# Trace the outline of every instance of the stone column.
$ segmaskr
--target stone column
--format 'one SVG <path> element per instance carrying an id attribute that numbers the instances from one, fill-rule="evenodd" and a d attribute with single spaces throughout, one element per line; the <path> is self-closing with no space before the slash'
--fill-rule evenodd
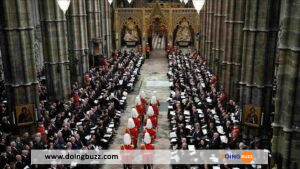
<path id="1" fill-rule="evenodd" d="M 278 51 L 279 63 L 277 79 L 278 84 L 275 102 L 275 116 L 273 126 L 273 139 L 272 149 L 273 157 L 278 169 L 292 169 L 299 168 L 300 164 L 300 157 L 299 155 L 300 149 L 299 145 L 300 141 L 300 132 L 299 128 L 300 124 L 300 115 L 299 111 L 300 107 L 300 92 L 299 90 L 300 82 L 300 32 L 299 28 L 300 22 L 300 10 L 299 12 L 300 4 L 300 0 L 285 0 L 281 1 L 282 5 L 280 23 L 279 44 Z"/>
<path id="2" fill-rule="evenodd" d="M 213 19 L 214 14 L 213 9 L 214 1 L 216 0 L 208 0 L 207 14 L 208 20 L 207 19 L 208 28 L 207 26 L 208 33 L 207 42 L 207 55 L 206 53 L 207 59 L 207 64 L 210 70 L 212 67 L 213 60 L 212 55 L 213 39 L 213 35 L 214 33 L 213 28 L 213 23 L 214 17 Z"/>
<path id="3" fill-rule="evenodd" d="M 217 41 L 219 37 L 220 32 L 219 31 L 219 17 L 220 13 L 219 8 L 219 3 L 222 1 L 220 0 L 215 0 L 214 3 L 213 12 L 214 12 L 213 16 L 214 20 L 213 21 L 214 25 L 213 32 L 213 39 L 214 43 L 212 45 L 212 51 L 213 61 L 211 69 L 214 74 L 217 75 L 217 66 L 218 66 L 216 62 L 217 62 L 218 56 L 218 46 L 217 48 L 218 43 Z"/>
<path id="4" fill-rule="evenodd" d="M 120 49 L 121 47 L 121 31 L 120 31 L 116 29 L 120 27 L 119 18 L 119 11 L 117 10 L 115 10 L 115 15 L 114 13 L 115 19 L 114 23 L 115 35 L 115 41 L 116 49 Z"/>
<path id="5" fill-rule="evenodd" d="M 45 65 L 44 64 L 44 60 L 42 42 L 41 27 L 40 18 L 38 1 L 40 0 L 30 0 L 32 5 L 32 6 L 33 24 L 35 28 L 34 33 L 34 53 L 36 61 L 35 60 L 36 64 L 37 72 L 41 72 L 43 69 Z"/>
<path id="6" fill-rule="evenodd" d="M 209 4 L 209 0 L 206 0 L 206 1 L 203 8 L 205 9 L 204 18 L 204 36 L 203 40 L 204 42 L 204 46 L 203 55 L 206 60 L 206 64 L 208 61 L 208 44 L 209 46 L 208 37 L 209 28 L 208 19 L 209 19 L 208 16 Z"/>
<path id="7" fill-rule="evenodd" d="M 241 63 L 243 43 L 243 29 L 245 6 L 246 0 L 228 0 L 228 6 L 227 11 L 228 13 L 226 21 L 225 19 L 226 25 L 226 31 L 225 48 L 224 59 L 222 62 L 224 69 L 222 74 L 223 80 L 222 79 L 224 89 L 226 93 L 230 99 L 238 100 L 238 82 L 240 81 L 241 73 Z"/>
<path id="8" fill-rule="evenodd" d="M 217 71 L 218 76 L 218 80 L 221 84 L 223 87 L 223 71 L 224 67 L 223 62 L 225 55 L 225 39 L 226 39 L 228 34 L 227 33 L 227 25 L 225 21 L 227 18 L 228 13 L 227 11 L 229 0 L 221 0 L 220 13 L 221 16 L 220 17 L 220 36 L 218 40 L 218 44 L 219 58 L 219 66 Z"/>
<path id="9" fill-rule="evenodd" d="M 203 56 L 204 56 L 205 46 L 205 39 L 206 35 L 205 37 L 206 28 L 205 30 L 206 26 L 205 24 L 206 18 L 206 6 L 205 3 L 201 11 L 200 12 L 200 38 L 199 36 L 200 40 L 200 47 L 199 49 L 202 55 Z"/>
<path id="10" fill-rule="evenodd" d="M 176 45 L 174 44 L 173 43 L 173 37 L 174 39 L 173 34 L 173 30 L 174 32 L 173 27 L 173 22 L 172 24 L 173 20 L 173 16 L 172 18 L 173 14 L 173 10 L 171 8 L 169 11 L 169 19 L 168 17 L 169 23 L 169 27 L 167 31 L 168 31 L 168 35 L 166 35 L 166 36 L 168 40 L 168 42 L 166 42 L 172 46 Z"/>
<path id="11" fill-rule="evenodd" d="M 225 4 L 226 4 L 224 8 L 225 8 L 224 11 L 225 15 L 226 15 L 224 19 L 224 36 L 222 46 L 223 50 L 224 50 L 221 57 L 221 62 L 222 66 L 221 77 L 220 75 L 219 80 L 221 80 L 222 86 L 226 94 L 228 95 L 226 91 L 226 87 L 225 80 L 226 80 L 225 75 L 226 64 L 225 64 L 228 59 L 228 50 L 226 50 L 226 45 L 227 47 L 228 42 L 231 37 L 229 33 L 230 28 L 231 24 L 230 25 L 228 21 L 230 16 L 231 0 L 224 0 L 226 1 Z"/>
<path id="12" fill-rule="evenodd" d="M 106 18 L 106 14 L 107 10 L 106 12 L 105 1 L 107 0 L 100 0 L 101 2 L 100 6 L 101 12 L 101 22 L 102 30 L 101 28 L 102 32 L 102 40 L 103 38 L 102 43 L 103 54 L 106 58 L 108 56 L 107 53 L 108 52 L 107 49 L 107 33 Z"/>
<path id="13" fill-rule="evenodd" d="M 112 12 L 110 4 L 109 5 L 108 1 L 105 1 L 106 13 L 106 22 L 107 38 L 107 56 L 110 57 L 111 57 L 112 49 L 112 41 L 111 43 L 112 39 L 111 20 L 112 15 L 111 17 L 111 10 Z"/>
<path id="14" fill-rule="evenodd" d="M 216 74 L 216 39 L 219 33 L 217 30 L 217 16 L 216 16 L 218 13 L 218 4 L 219 0 L 213 0 L 212 3 L 212 24 L 211 41 L 212 41 L 211 52 L 210 56 L 211 56 L 210 68 L 213 74 Z"/>
<path id="15" fill-rule="evenodd" d="M 84 73 L 88 72 L 89 67 L 88 48 L 87 23 L 86 18 L 87 17 L 86 10 L 86 5 L 85 0 L 75 0 L 77 1 L 72 1 L 69 9 L 67 15 L 68 22 L 69 36 L 68 34 L 69 42 L 70 63 L 71 69 L 71 82 L 75 82 L 76 81 L 80 84 L 82 84 L 83 80 Z"/>
<path id="16" fill-rule="evenodd" d="M 89 47 L 89 60 L 90 66 L 95 66 L 97 61 L 98 60 L 94 58 L 102 53 L 100 49 L 101 41 L 101 31 L 100 4 L 100 0 L 86 0 L 87 23 L 87 31 Z"/>
<path id="17" fill-rule="evenodd" d="M 51 101 L 58 100 L 66 99 L 70 97 L 71 86 L 70 83 L 70 72 L 69 68 L 68 51 L 67 30 L 66 21 L 65 15 L 59 7 L 56 0 L 43 0 L 39 2 L 39 7 L 41 27 L 42 33 L 43 47 L 43 51 L 45 59 L 44 63 L 46 72 L 46 76 L 47 88 L 48 96 Z"/>
<path id="18" fill-rule="evenodd" d="M 8 97 L 8 112 L 10 112 L 11 121 L 15 124 L 17 119 L 16 117 L 15 110 L 16 106 L 26 104 L 33 104 L 36 110 L 34 114 L 34 119 L 37 120 L 39 116 L 37 112 L 39 101 L 38 97 L 37 84 L 38 84 L 36 67 L 33 48 L 34 36 L 34 28 L 32 18 L 32 7 L 30 1 L 26 0 L 0 0 L 1 40 L 1 50 L 3 59 L 4 67 L 5 83 L 7 91 Z"/>
<path id="19" fill-rule="evenodd" d="M 241 106 L 248 104 L 252 104 L 261 107 L 263 114 L 263 119 L 261 130 L 257 128 L 246 127 L 250 133 L 245 132 L 245 137 L 252 136 L 261 136 L 262 139 L 267 141 L 270 136 L 270 117 L 272 104 L 274 67 L 276 51 L 279 16 L 280 0 L 257 0 L 253 2 L 253 0 L 246 0 L 245 20 L 243 36 L 244 35 L 242 59 L 241 80 L 240 84 L 241 89 L 240 94 L 240 100 Z M 233 56 L 232 59 L 235 62 L 239 61 L 237 57 L 236 61 Z"/>
<path id="20" fill-rule="evenodd" d="M 222 44 L 224 37 L 224 31 L 225 23 L 224 25 L 225 16 L 224 12 L 225 8 L 224 9 L 225 4 L 224 1 L 226 0 L 216 0 L 216 5 L 214 14 L 215 20 L 215 35 L 216 33 L 214 42 L 215 41 L 213 49 L 214 60 L 213 67 L 213 71 L 218 77 L 218 78 L 220 77 L 221 65 L 220 59 L 223 51 Z"/>
<path id="21" fill-rule="evenodd" d="M 144 52 L 145 52 L 144 50 L 146 46 L 146 45 L 148 42 L 148 36 L 150 36 L 146 33 L 149 31 L 145 29 L 147 29 L 146 27 L 145 14 L 145 10 L 142 10 L 142 23 L 141 27 L 142 35 L 141 40 L 142 44 L 141 45 Z"/>

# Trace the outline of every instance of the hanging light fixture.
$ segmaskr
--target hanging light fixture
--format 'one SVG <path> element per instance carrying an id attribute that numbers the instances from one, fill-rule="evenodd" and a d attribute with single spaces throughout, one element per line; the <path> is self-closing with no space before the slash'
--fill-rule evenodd
<path id="1" fill-rule="evenodd" d="M 199 15 L 200 11 L 202 8 L 205 2 L 205 0 L 193 0 L 194 7 L 197 11 Z"/>
<path id="2" fill-rule="evenodd" d="M 133 0 L 127 0 L 130 5 L 132 1 Z"/>
<path id="3" fill-rule="evenodd" d="M 187 4 L 189 0 L 183 0 L 184 3 Z"/>
<path id="4" fill-rule="evenodd" d="M 57 0 L 57 2 L 60 8 L 64 13 L 65 14 L 68 9 L 70 5 L 71 0 Z"/>
<path id="5" fill-rule="evenodd" d="M 111 5 L 113 1 L 114 0 L 108 0 L 109 4 Z"/>
<path id="6" fill-rule="evenodd" d="M 181 3 L 185 2 L 183 1 L 185 0 L 180 0 Z"/>

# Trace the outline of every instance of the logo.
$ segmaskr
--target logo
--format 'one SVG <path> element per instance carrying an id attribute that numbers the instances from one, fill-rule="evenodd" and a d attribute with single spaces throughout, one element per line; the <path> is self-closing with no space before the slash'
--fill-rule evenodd
<path id="1" fill-rule="evenodd" d="M 246 151 L 241 154 L 222 154 L 222 158 L 225 159 L 240 159 L 245 163 L 250 163 L 253 159 L 253 155 L 250 151 Z"/>
<path id="2" fill-rule="evenodd" d="M 250 163 L 253 159 L 253 154 L 251 152 L 247 151 L 246 151 L 242 153 L 241 156 L 241 160 L 246 163 Z"/>

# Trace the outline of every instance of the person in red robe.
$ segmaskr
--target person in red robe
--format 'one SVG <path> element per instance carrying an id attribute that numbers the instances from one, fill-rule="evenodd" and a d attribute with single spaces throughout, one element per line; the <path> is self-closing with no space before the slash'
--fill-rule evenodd
<path id="1" fill-rule="evenodd" d="M 222 103 L 226 101 L 226 95 L 222 92 L 219 97 L 220 102 L 222 102 Z"/>
<path id="2" fill-rule="evenodd" d="M 136 106 L 135 107 L 138 112 L 140 116 L 140 117 L 144 118 L 143 117 L 146 113 L 146 109 L 144 107 L 141 102 L 140 96 L 137 96 L 135 102 L 136 102 Z"/>
<path id="3" fill-rule="evenodd" d="M 90 85 L 91 78 L 90 77 L 88 74 L 85 74 L 84 77 L 84 84 L 86 85 Z"/>
<path id="4" fill-rule="evenodd" d="M 150 56 L 150 47 L 148 43 L 147 44 L 145 47 L 146 57 L 148 60 Z"/>
<path id="5" fill-rule="evenodd" d="M 137 146 L 138 133 L 138 129 L 136 127 L 132 118 L 129 118 L 128 120 L 128 124 L 126 130 L 125 128 L 125 133 L 126 133 L 130 134 L 132 142 L 135 147 Z"/>
<path id="6" fill-rule="evenodd" d="M 172 48 L 169 42 L 166 48 L 166 51 L 168 55 L 169 55 L 172 50 Z"/>
<path id="7" fill-rule="evenodd" d="M 134 108 L 132 108 L 131 117 L 134 121 L 136 128 L 138 128 L 138 130 L 141 126 L 140 118 L 138 113 L 136 109 Z"/>
<path id="8" fill-rule="evenodd" d="M 212 84 L 215 84 L 217 81 L 217 77 L 213 75 L 210 80 L 211 85 Z"/>
<path id="9" fill-rule="evenodd" d="M 144 168 L 153 168 L 153 159 L 155 147 L 154 146 L 151 142 L 151 137 L 149 133 L 145 133 L 144 140 L 143 138 L 144 144 L 141 145 L 141 152 L 143 160 L 144 166 Z M 154 151 L 151 151 L 152 150 Z"/>
<path id="10" fill-rule="evenodd" d="M 47 141 L 46 131 L 44 125 L 44 124 L 41 120 L 40 122 L 39 120 L 38 125 L 36 129 L 37 132 L 41 134 L 42 139 L 47 142 L 48 140 Z"/>
<path id="11" fill-rule="evenodd" d="M 153 106 L 149 106 L 148 110 L 147 111 L 147 117 L 145 121 L 145 126 L 146 124 L 148 119 L 150 119 L 152 124 L 152 128 L 156 128 L 157 126 L 157 117 L 154 113 L 154 111 L 152 107 Z"/>
<path id="12" fill-rule="evenodd" d="M 146 125 L 146 126 L 143 132 L 143 138 L 145 135 L 145 133 L 149 133 L 151 137 L 151 144 L 153 144 L 153 143 L 156 138 L 156 131 L 153 129 L 151 120 L 149 119 L 148 118 Z"/>
<path id="13" fill-rule="evenodd" d="M 146 110 L 148 104 L 146 99 L 146 95 L 144 91 L 141 91 L 140 95 L 141 103 Z"/>
<path id="14" fill-rule="evenodd" d="M 156 96 L 156 93 L 158 92 L 154 91 L 152 96 L 151 99 L 150 104 L 151 106 L 155 106 L 159 107 L 160 105 L 160 103 Z"/>
<path id="15" fill-rule="evenodd" d="M 160 104 L 157 98 L 155 97 L 157 96 L 152 96 L 151 100 L 149 105 L 152 106 L 152 107 L 154 111 L 154 113 L 157 117 L 159 114 L 159 108 Z"/>
<path id="16" fill-rule="evenodd" d="M 134 151 L 134 145 L 131 144 L 131 137 L 127 132 L 124 136 L 124 144 L 122 144 L 120 148 L 121 150 L 122 160 L 124 168 L 125 169 L 131 169 L 132 167 L 132 162 L 134 153 L 133 149 Z"/>
<path id="17" fill-rule="evenodd" d="M 80 104 L 80 97 L 77 91 L 73 93 L 72 96 L 73 103 L 77 106 Z"/>

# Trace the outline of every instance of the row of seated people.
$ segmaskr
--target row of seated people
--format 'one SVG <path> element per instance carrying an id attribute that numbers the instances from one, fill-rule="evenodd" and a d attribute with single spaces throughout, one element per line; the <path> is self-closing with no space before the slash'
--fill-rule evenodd
<path id="1" fill-rule="evenodd" d="M 154 150 L 154 145 L 153 145 L 156 138 L 156 130 L 158 122 L 159 111 L 159 107 L 160 105 L 159 101 L 154 94 L 148 104 L 144 91 L 142 91 L 140 95 L 136 97 L 136 104 L 134 108 L 132 108 L 131 115 L 131 116 L 128 120 L 127 128 L 125 129 L 124 136 L 124 144 L 121 145 L 121 150 L 133 150 L 137 148 L 137 142 L 139 138 L 140 133 L 141 131 L 141 138 L 143 138 L 143 143 L 140 148 L 142 150 Z M 132 167 L 131 163 L 129 161 L 128 164 L 124 164 L 124 169 L 131 169 Z M 153 165 L 145 165 L 144 167 L 149 169 L 153 168 Z"/>
<path id="2" fill-rule="evenodd" d="M 88 71 L 83 78 L 85 83 L 82 88 L 76 83 L 72 85 L 72 95 L 70 100 L 63 101 L 59 101 L 52 103 L 46 100 L 41 100 L 39 107 L 42 117 L 38 122 L 35 133 L 24 132 L 21 136 L 15 135 L 8 131 L 3 131 L 1 136 L 0 147 L 1 156 L 0 157 L 0 168 L 13 168 L 22 169 L 26 166 L 28 168 L 86 168 L 86 166 L 73 165 L 31 165 L 30 158 L 30 149 L 86 149 L 90 150 L 97 149 L 107 149 L 119 124 L 119 119 L 126 106 L 127 93 L 131 91 L 136 81 L 144 59 L 142 54 L 133 52 L 126 52 L 118 54 L 120 55 L 109 60 L 101 67 L 93 68 Z M 90 165 L 89 168 L 100 168 L 96 165 Z"/>
<path id="3" fill-rule="evenodd" d="M 240 131 L 240 108 L 232 99 L 227 103 L 225 94 L 218 89 L 216 76 L 211 73 L 206 66 L 205 61 L 198 53 L 190 54 L 184 54 L 180 51 L 176 51 L 168 55 L 169 69 L 167 75 L 170 81 L 170 87 L 171 91 L 169 100 L 168 115 L 170 123 L 170 133 L 171 149 L 178 149 L 194 150 L 205 149 L 236 149 L 259 148 L 260 141 L 256 139 L 254 143 L 255 147 L 250 147 L 246 145 L 242 139 Z M 196 167 L 203 168 L 218 168 L 223 167 L 227 168 L 236 167 L 227 165 L 217 166 L 202 165 Z M 174 166 L 174 168 L 184 168 L 188 166 Z M 239 168 L 248 167 L 253 167 L 251 166 L 243 166 Z"/>

